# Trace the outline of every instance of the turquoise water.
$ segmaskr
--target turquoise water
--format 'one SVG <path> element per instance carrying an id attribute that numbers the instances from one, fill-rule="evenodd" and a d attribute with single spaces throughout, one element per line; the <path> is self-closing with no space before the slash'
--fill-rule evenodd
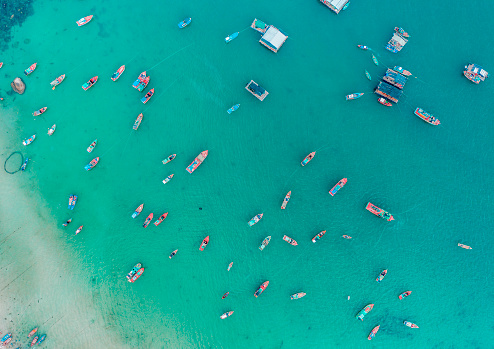
<path id="1" fill-rule="evenodd" d="M 488 320 L 493 303 L 491 272 L 492 178 L 492 80 L 477 86 L 462 77 L 463 66 L 471 61 L 493 71 L 490 18 L 494 5 L 484 4 L 473 20 L 464 7 L 419 1 L 411 4 L 353 2 L 347 10 L 337 15 L 314 0 L 310 2 L 260 3 L 211 3 L 201 2 L 149 4 L 130 2 L 34 2 L 35 14 L 13 32 L 12 47 L 2 54 L 4 81 L 1 93 L 6 114 L 14 118 L 3 121 L 9 136 L 4 158 L 17 149 L 32 160 L 25 173 L 15 175 L 17 186 L 40 201 L 21 202 L 39 212 L 35 218 L 24 215 L 24 206 L 0 222 L 4 239 L 27 220 L 49 221 L 35 235 L 43 255 L 31 258 L 29 249 L 12 243 L 0 262 L 4 266 L 25 255 L 33 265 L 58 258 L 56 291 L 32 280 L 30 270 L 12 285 L 4 283 L 2 293 L 19 310 L 0 322 L 18 337 L 46 320 L 47 347 L 102 347 L 105 335 L 90 335 L 101 331 L 116 339 L 103 347 L 156 348 L 358 348 L 366 346 L 385 348 L 492 348 L 492 324 Z M 398 104 L 389 109 L 380 105 L 372 91 L 387 68 L 398 64 L 413 73 Z M 290 36 L 276 55 L 258 43 L 259 35 L 248 27 L 255 17 L 278 27 Z M 395 26 L 401 26 L 412 35 L 402 52 L 395 55 L 383 49 Z M 145 106 L 131 83 L 146 69 L 156 94 Z M 243 88 L 252 78 L 271 94 L 261 103 Z M 368 201 L 393 213 L 395 222 L 380 220 L 364 209 Z M 433 128 L 412 114 L 417 106 L 434 114 L 443 124 Z M 5 95 L 13 78 L 21 75 L 27 86 L 25 95 Z M 170 213 L 160 227 L 141 228 L 148 213 Z M 135 284 L 126 283 L 125 275 L 139 261 L 147 269 Z M 210 150 L 207 160 L 191 175 L 184 170 L 202 150 Z M 344 176 L 349 183 L 332 198 L 327 191 Z M 361 323 L 354 315 L 369 302 L 376 305 Z M 357 43 L 370 46 L 381 64 L 376 68 L 369 53 L 356 48 Z M 79 29 L 74 22 L 86 14 L 96 15 L 91 23 Z M 68 196 L 74 192 L 80 197 L 74 212 L 67 211 Z M 66 80 L 53 92 L 48 83 L 65 72 Z M 86 92 L 80 86 L 96 74 L 101 80 Z M 127 69 L 116 83 L 109 78 L 122 63 Z M 253 292 L 267 279 L 270 287 L 256 300 Z M 77 330 L 67 319 L 71 306 L 77 309 Z M 101 162 L 89 173 L 82 168 L 97 155 Z M 302 169 L 300 162 L 310 151 L 317 151 L 315 158 Z M 34 62 L 39 62 L 36 71 L 26 78 L 21 72 Z M 131 130 L 135 119 L 141 111 L 145 116 L 138 131 Z M 261 211 L 265 217 L 252 228 L 246 223 Z M 379 323 L 382 328 L 370 344 L 366 336 Z M 293 192 L 285 212 L 279 208 L 287 191 Z M 192 25 L 180 31 L 176 23 L 190 16 Z M 20 142 L 36 132 L 35 142 L 25 149 Z M 257 248 L 268 234 L 273 238 L 263 253 Z M 345 101 L 345 94 L 366 92 L 359 100 Z M 31 113 L 45 105 L 49 111 L 34 120 Z M 207 234 L 212 240 L 202 253 L 197 248 Z M 145 210 L 133 221 L 132 211 L 143 202 Z M 238 30 L 239 37 L 227 45 L 223 38 Z M 314 245 L 310 239 L 323 229 L 327 234 Z M 281 240 L 285 234 L 298 241 L 296 248 Z M 380 285 L 374 280 L 384 268 L 389 272 Z M 160 161 L 174 152 L 178 157 L 166 166 Z M 420 325 L 415 331 L 402 325 L 404 319 Z M 99 143 L 90 155 L 85 150 L 96 137 Z M 291 293 L 307 292 L 303 299 L 290 300 Z M 397 296 L 408 289 L 414 293 L 400 302 Z M 242 106 L 229 116 L 225 111 L 238 102 Z M 52 137 L 45 133 L 54 122 L 58 128 Z M 70 216 L 74 221 L 63 231 L 60 225 Z M 236 313 L 222 321 L 219 316 L 230 309 Z M 22 300 L 15 300 L 14 286 L 22 290 Z M 474 247 L 468 251 L 457 247 L 458 241 Z M 174 178 L 164 186 L 161 181 L 173 172 Z M 40 305 L 25 304 L 35 298 L 43 299 Z M 85 225 L 81 234 L 72 235 L 79 225 Z M 180 250 L 172 260 L 167 257 L 174 249 Z M 47 257 L 54 248 L 62 252 Z M 79 295 L 83 305 L 72 300 Z M 365 69 L 374 79 L 366 80 Z"/>

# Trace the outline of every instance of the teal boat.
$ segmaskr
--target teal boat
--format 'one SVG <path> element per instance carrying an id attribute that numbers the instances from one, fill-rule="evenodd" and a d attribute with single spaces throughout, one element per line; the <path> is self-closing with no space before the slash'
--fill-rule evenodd
<path id="1" fill-rule="evenodd" d="M 365 70 L 365 74 L 368 79 L 368 80 L 372 80 L 371 76 L 368 71 Z"/>
<path id="2" fill-rule="evenodd" d="M 236 32 L 230 35 L 225 38 L 225 42 L 228 43 L 234 39 L 238 37 L 239 33 L 240 32 Z"/>
<path id="3" fill-rule="evenodd" d="M 369 304 L 363 308 L 355 317 L 363 321 L 363 319 L 367 313 L 368 314 L 373 308 L 374 304 Z"/>
<path id="4" fill-rule="evenodd" d="M 372 59 L 375 65 L 378 66 L 379 64 L 379 63 L 376 57 L 374 56 L 376 55 L 372 55 Z"/>
<path id="5" fill-rule="evenodd" d="M 233 106 L 227 110 L 228 114 L 230 114 L 235 111 L 240 107 L 240 104 L 237 104 Z"/>

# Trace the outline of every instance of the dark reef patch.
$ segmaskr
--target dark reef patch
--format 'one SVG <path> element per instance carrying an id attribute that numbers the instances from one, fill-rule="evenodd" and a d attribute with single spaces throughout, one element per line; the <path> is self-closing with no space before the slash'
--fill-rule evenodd
<path id="1" fill-rule="evenodd" d="M 8 44 L 11 40 L 11 28 L 17 25 L 21 26 L 24 21 L 30 16 L 34 13 L 32 4 L 34 0 L 0 0 L 0 50 L 5 50 L 8 48 Z"/>

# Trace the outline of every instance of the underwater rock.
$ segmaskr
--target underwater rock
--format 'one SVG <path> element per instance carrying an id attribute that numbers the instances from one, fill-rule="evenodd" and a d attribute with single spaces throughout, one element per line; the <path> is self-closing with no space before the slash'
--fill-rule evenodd
<path id="1" fill-rule="evenodd" d="M 25 90 L 25 85 L 21 78 L 18 77 L 14 79 L 14 80 L 11 84 L 12 89 L 16 92 L 20 94 L 23 94 Z"/>

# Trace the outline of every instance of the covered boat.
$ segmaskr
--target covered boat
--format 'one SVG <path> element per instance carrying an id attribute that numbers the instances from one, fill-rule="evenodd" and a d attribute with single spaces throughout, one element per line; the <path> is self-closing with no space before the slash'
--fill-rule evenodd
<path id="1" fill-rule="evenodd" d="M 154 88 L 150 90 L 149 90 L 143 98 L 141 98 L 141 102 L 145 104 L 148 102 L 153 95 L 154 93 Z"/>
<path id="2" fill-rule="evenodd" d="M 381 282 L 385 276 L 387 274 L 388 270 L 383 270 L 379 275 L 376 280 L 377 282 Z"/>
<path id="3" fill-rule="evenodd" d="M 44 113 L 47 109 L 47 107 L 44 107 L 40 109 L 34 112 L 33 111 L 33 116 L 38 116 Z"/>
<path id="4" fill-rule="evenodd" d="M 125 69 L 125 65 L 122 65 L 122 66 L 118 68 L 118 70 L 114 73 L 112 74 L 111 79 L 111 80 L 115 81 L 118 80 L 121 75 L 124 71 Z"/>
<path id="5" fill-rule="evenodd" d="M 161 163 L 166 164 L 173 160 L 176 156 L 176 154 L 173 154 L 169 156 L 165 159 L 161 161 L 163 162 Z"/>
<path id="6" fill-rule="evenodd" d="M 129 282 L 130 282 L 131 279 L 135 274 L 142 266 L 141 263 L 137 263 L 126 276 Z"/>
<path id="7" fill-rule="evenodd" d="M 139 127 L 142 121 L 143 117 L 143 113 L 140 113 L 136 119 L 134 124 L 133 126 L 133 130 L 137 130 Z"/>
<path id="8" fill-rule="evenodd" d="M 257 290 L 255 291 L 254 295 L 256 298 L 268 287 L 269 283 L 269 281 L 265 281 L 265 282 L 261 284 Z"/>
<path id="9" fill-rule="evenodd" d="M 82 225 L 79 227 L 78 228 L 75 232 L 75 235 L 77 235 L 82 231 L 83 227 L 83 225 Z"/>
<path id="10" fill-rule="evenodd" d="M 489 74 L 480 66 L 476 64 L 469 63 L 465 68 L 463 73 L 465 77 L 474 83 L 478 84 L 482 81 L 485 81 Z"/>
<path id="11" fill-rule="evenodd" d="M 27 68 L 24 72 L 26 76 L 30 74 L 36 69 L 37 65 L 37 63 L 32 64 L 29 68 Z"/>
<path id="12" fill-rule="evenodd" d="M 206 151 L 201 152 L 194 160 L 185 170 L 191 174 L 199 167 L 206 158 L 208 155 L 208 150 L 204 150 Z"/>
<path id="13" fill-rule="evenodd" d="M 284 235 L 283 238 L 283 240 L 294 246 L 297 246 L 298 244 L 295 240 L 291 238 L 286 235 Z"/>
<path id="14" fill-rule="evenodd" d="M 374 305 L 375 304 L 368 304 L 356 315 L 356 319 L 357 318 L 363 321 L 364 318 L 366 314 L 367 314 L 373 309 Z"/>
<path id="15" fill-rule="evenodd" d="M 258 84 L 253 80 L 251 80 L 245 87 L 249 92 L 261 101 L 262 101 L 266 98 L 269 93 L 268 91 L 267 91 Z"/>
<path id="16" fill-rule="evenodd" d="M 199 248 L 200 251 L 203 251 L 205 247 L 206 247 L 209 242 L 209 236 L 207 236 L 202 242 Z"/>
<path id="17" fill-rule="evenodd" d="M 178 250 L 179 249 L 175 250 L 170 254 L 169 259 L 170 259 L 175 256 L 178 251 Z"/>
<path id="18" fill-rule="evenodd" d="M 319 232 L 317 235 L 312 238 L 312 242 L 315 243 L 326 233 L 326 230 Z"/>
<path id="19" fill-rule="evenodd" d="M 76 22 L 79 27 L 84 25 L 88 23 L 92 20 L 93 16 L 94 15 L 91 15 L 84 17 L 80 19 Z"/>
<path id="20" fill-rule="evenodd" d="M 68 205 L 68 209 L 73 210 L 77 202 L 77 200 L 78 196 L 76 195 L 70 195 L 69 198 Z"/>
<path id="21" fill-rule="evenodd" d="M 90 163 L 85 166 L 85 170 L 88 171 L 94 168 L 98 163 L 100 158 L 98 157 L 97 157 L 93 159 Z"/>
<path id="22" fill-rule="evenodd" d="M 304 292 L 301 292 L 294 294 L 290 296 L 291 301 L 292 300 L 297 299 L 299 299 L 305 296 L 307 294 Z"/>
<path id="23" fill-rule="evenodd" d="M 465 249 L 471 249 L 473 248 L 469 246 L 464 244 L 458 243 L 458 246 L 461 247 Z"/>
<path id="24" fill-rule="evenodd" d="M 240 107 L 240 104 L 237 104 L 233 106 L 227 110 L 227 113 L 230 114 L 235 111 Z"/>
<path id="25" fill-rule="evenodd" d="M 97 139 L 95 139 L 90 145 L 87 149 L 87 152 L 91 153 L 96 145 L 97 145 Z"/>
<path id="26" fill-rule="evenodd" d="M 143 266 L 142 268 L 141 268 L 133 275 L 129 281 L 129 282 L 133 283 L 143 274 L 144 268 Z"/>
<path id="27" fill-rule="evenodd" d="M 141 204 L 135 211 L 132 215 L 132 218 L 136 218 L 142 211 L 144 204 Z"/>
<path id="28" fill-rule="evenodd" d="M 49 136 L 53 135 L 54 131 L 55 133 L 56 128 L 56 124 L 55 124 L 50 128 L 49 128 L 47 133 Z"/>
<path id="29" fill-rule="evenodd" d="M 378 97 L 378 102 L 383 105 L 386 106 L 390 107 L 391 105 L 392 107 L 392 103 L 385 99 L 386 98 L 381 97 L 379 99 Z"/>
<path id="30" fill-rule="evenodd" d="M 224 319 L 230 316 L 234 313 L 234 311 L 230 311 L 228 312 L 227 312 L 221 315 L 220 318 L 223 319 Z"/>
<path id="31" fill-rule="evenodd" d="M 394 217 L 388 212 L 374 205 L 369 202 L 366 207 L 367 210 L 372 213 L 379 217 L 380 217 L 388 221 L 390 221 L 394 220 Z"/>
<path id="32" fill-rule="evenodd" d="M 374 327 L 371 332 L 370 332 L 368 336 L 368 340 L 372 340 L 374 338 L 380 327 L 379 325 L 375 327 Z"/>
<path id="33" fill-rule="evenodd" d="M 291 195 L 291 191 L 289 191 L 286 195 L 281 206 L 281 209 L 285 209 L 290 199 Z"/>
<path id="34" fill-rule="evenodd" d="M 225 38 L 225 42 L 228 43 L 234 39 L 238 37 L 239 33 L 240 32 L 236 32 L 230 35 Z"/>
<path id="35" fill-rule="evenodd" d="M 391 52 L 394 53 L 401 51 L 408 41 L 408 39 L 398 32 L 394 31 L 392 38 L 388 41 L 388 43 L 385 48 Z"/>
<path id="36" fill-rule="evenodd" d="M 154 225 L 157 226 L 160 224 L 167 218 L 168 212 L 167 212 L 163 214 L 159 217 L 159 219 L 154 222 Z"/>
<path id="37" fill-rule="evenodd" d="M 440 121 L 432 115 L 420 108 L 417 108 L 414 113 L 416 115 L 422 119 L 423 120 L 432 125 L 439 125 L 440 123 Z"/>
<path id="38" fill-rule="evenodd" d="M 359 98 L 365 94 L 363 93 L 354 93 L 352 94 L 346 95 L 346 100 L 351 100 Z"/>
<path id="39" fill-rule="evenodd" d="M 413 74 L 407 70 L 406 70 L 402 67 L 398 66 L 394 66 L 393 70 L 405 76 L 410 76 Z"/>
<path id="40" fill-rule="evenodd" d="M 142 82 L 143 82 L 146 77 L 146 71 L 143 71 L 134 82 L 132 86 L 137 89 Z"/>
<path id="41" fill-rule="evenodd" d="M 269 243 L 271 239 L 271 236 L 267 236 L 262 242 L 260 246 L 259 247 L 259 248 L 262 252 L 264 249 Z"/>
<path id="42" fill-rule="evenodd" d="M 148 228 L 147 227 L 150 223 L 153 218 L 153 213 L 150 213 L 144 222 L 143 225 L 144 228 Z"/>
<path id="43" fill-rule="evenodd" d="M 65 79 L 65 74 L 64 74 L 60 76 L 51 82 L 50 85 L 52 86 L 52 90 L 54 90 L 56 87 L 57 86 Z"/>
<path id="44" fill-rule="evenodd" d="M 35 139 L 36 138 L 36 134 L 33 135 L 27 139 L 23 141 L 23 145 L 27 146 L 28 145 L 32 143 Z"/>
<path id="45" fill-rule="evenodd" d="M 174 174 L 171 174 L 162 181 L 164 185 L 165 184 L 167 183 L 173 178 Z"/>
<path id="46" fill-rule="evenodd" d="M 330 195 L 334 196 L 340 189 L 344 187 L 347 182 L 347 178 L 344 178 L 340 180 L 329 192 Z"/>
<path id="47" fill-rule="evenodd" d="M 179 29 L 180 28 L 183 28 L 190 24 L 191 22 L 191 18 L 187 18 L 185 19 L 178 24 Z"/>
<path id="48" fill-rule="evenodd" d="M 27 337 L 29 338 L 33 336 L 38 330 L 38 327 L 35 327 L 34 329 L 30 331 Z"/>
<path id="49" fill-rule="evenodd" d="M 401 300 L 406 297 L 410 295 L 413 292 L 411 291 L 407 291 L 403 292 L 403 293 L 399 295 L 399 299 Z"/>
<path id="50" fill-rule="evenodd" d="M 413 328 L 418 328 L 420 327 L 415 324 L 411 322 L 405 320 L 403 323 L 408 327 Z"/>
<path id="51" fill-rule="evenodd" d="M 258 214 L 251 219 L 248 223 L 249 226 L 252 226 L 256 224 L 262 219 L 263 215 L 263 213 L 259 214 Z"/>
<path id="52" fill-rule="evenodd" d="M 312 152 L 305 157 L 301 163 L 302 166 L 304 166 L 311 161 L 314 157 L 316 152 L 314 152 L 316 151 Z"/>
<path id="53" fill-rule="evenodd" d="M 83 90 L 87 90 L 95 84 L 98 80 L 98 76 L 95 76 L 92 78 L 87 82 L 82 85 Z"/>

